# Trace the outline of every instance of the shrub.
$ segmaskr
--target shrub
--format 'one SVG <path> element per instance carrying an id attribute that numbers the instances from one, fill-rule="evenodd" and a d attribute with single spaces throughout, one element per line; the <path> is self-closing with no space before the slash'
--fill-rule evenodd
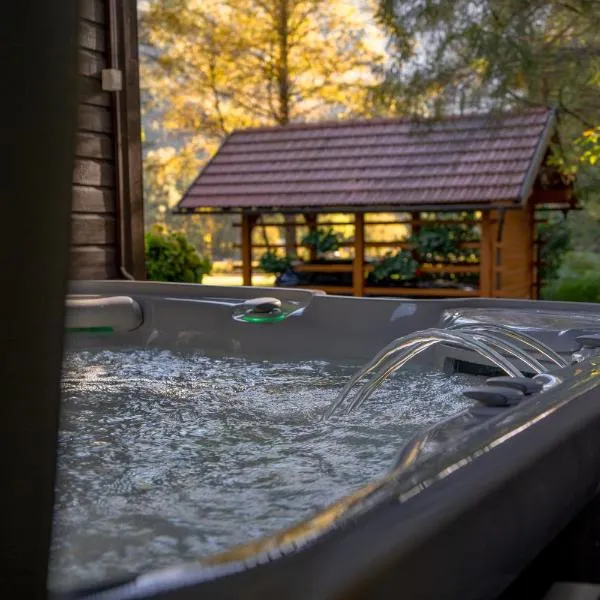
<path id="1" fill-rule="evenodd" d="M 204 275 L 211 272 L 211 259 L 201 257 L 194 246 L 189 243 L 185 234 L 181 232 L 169 231 L 164 226 L 155 226 L 145 235 L 145 245 L 147 278 L 154 281 L 196 283 L 201 283 Z"/>
<path id="2" fill-rule="evenodd" d="M 565 255 L 571 248 L 571 237 L 569 228 L 566 225 L 564 219 L 560 219 L 553 222 L 537 224 L 537 236 L 541 243 L 541 247 L 540 258 L 541 262 L 539 276 L 544 285 L 549 285 L 557 278 L 560 267 Z"/>
<path id="3" fill-rule="evenodd" d="M 280 257 L 273 251 L 268 251 L 259 259 L 259 268 L 266 273 L 280 275 L 290 268 L 293 260 L 288 256 Z"/>
<path id="4" fill-rule="evenodd" d="M 326 229 L 317 229 L 307 234 L 301 241 L 302 245 L 309 247 L 314 249 L 318 257 L 322 257 L 328 253 L 337 251 L 340 247 L 342 239 L 341 234 L 334 232 L 332 228 Z"/>
<path id="5" fill-rule="evenodd" d="M 478 261 L 478 252 L 474 250 L 463 250 L 459 248 L 461 242 L 472 241 L 478 239 L 473 226 L 466 224 L 441 222 L 423 226 L 408 239 L 421 261 L 436 262 L 449 262 L 453 263 L 474 262 Z"/>
<path id="6" fill-rule="evenodd" d="M 542 289 L 542 299 L 582 302 L 600 302 L 600 256 L 586 252 L 570 252 L 565 255 L 562 263 L 558 271 L 556 280 Z"/>
<path id="7" fill-rule="evenodd" d="M 392 281 L 403 281 L 411 279 L 415 276 L 417 272 L 418 264 L 409 252 L 401 250 L 395 254 L 389 253 L 376 264 L 372 272 L 372 277 L 375 282 Z"/>

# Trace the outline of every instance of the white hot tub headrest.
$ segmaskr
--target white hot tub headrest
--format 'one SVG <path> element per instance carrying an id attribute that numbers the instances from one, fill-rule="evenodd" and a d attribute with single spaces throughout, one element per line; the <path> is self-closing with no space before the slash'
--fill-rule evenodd
<path id="1" fill-rule="evenodd" d="M 133 298 L 126 296 L 113 296 L 109 297 L 93 296 L 73 296 L 67 296 L 66 307 L 66 329 L 73 331 L 105 331 L 122 332 L 131 331 L 142 325 L 143 319 L 141 307 Z"/>

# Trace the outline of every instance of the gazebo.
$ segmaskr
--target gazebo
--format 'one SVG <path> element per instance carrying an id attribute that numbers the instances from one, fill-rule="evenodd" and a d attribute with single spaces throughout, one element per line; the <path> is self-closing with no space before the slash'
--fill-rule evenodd
<path id="1" fill-rule="evenodd" d="M 301 227 L 310 232 L 335 224 L 326 215 L 343 213 L 349 216 L 345 224 L 352 224 L 354 235 L 338 245 L 353 249 L 352 261 L 306 261 L 293 265 L 294 272 L 346 273 L 342 284 L 306 283 L 301 287 L 317 287 L 330 293 L 369 295 L 536 298 L 539 291 L 539 247 L 535 231 L 541 215 L 553 210 L 565 211 L 576 207 L 571 182 L 564 180 L 548 161 L 550 141 L 555 129 L 555 115 L 550 109 L 536 109 L 523 112 L 464 116 L 438 120 L 377 119 L 293 125 L 242 130 L 231 134 L 197 177 L 175 209 L 178 214 L 207 213 L 240 214 L 243 285 L 251 285 L 255 251 L 274 250 L 273 246 L 252 233 L 258 227 L 285 227 L 288 233 Z M 365 258 L 366 251 L 385 248 L 399 252 L 395 257 L 416 264 L 411 277 L 398 275 L 392 284 L 381 285 L 376 265 Z M 371 226 L 404 224 L 412 236 L 403 241 L 373 240 L 366 234 Z M 448 278 L 467 277 L 470 285 L 422 285 L 422 280 L 433 280 L 439 275 Z M 293 237 L 276 249 L 301 249 Z M 437 247 L 423 243 L 425 234 L 443 244 Z M 287 215 L 285 223 L 272 223 L 272 215 Z M 455 249 L 446 247 L 451 239 Z"/>

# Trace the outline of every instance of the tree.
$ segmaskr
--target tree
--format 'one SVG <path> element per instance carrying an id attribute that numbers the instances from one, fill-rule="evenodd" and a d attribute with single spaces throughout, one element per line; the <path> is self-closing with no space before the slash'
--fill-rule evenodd
<path id="1" fill-rule="evenodd" d="M 382 62 L 382 46 L 368 17 L 356 4 L 344 0 L 155 0 L 147 3 L 141 13 L 143 109 L 148 121 L 147 138 L 155 145 L 147 150 L 147 189 L 151 202 L 160 186 L 155 182 L 171 178 L 165 172 L 175 173 L 176 183 L 154 200 L 170 206 L 180 195 L 203 161 L 214 152 L 224 137 L 235 129 L 263 125 L 283 125 L 293 122 L 364 114 L 369 108 L 370 92 L 377 82 L 373 72 Z M 170 151 L 164 150 L 165 140 L 176 131 L 177 140 Z"/>
<path id="2" fill-rule="evenodd" d="M 575 214 L 569 217 L 575 249 L 584 250 L 579 244 L 596 242 L 600 216 L 600 170 L 598 166 L 600 110 L 600 2 L 596 0 L 416 0 L 409 2 L 394 0 L 380 0 L 377 17 L 389 34 L 391 59 L 387 65 L 384 80 L 376 94 L 376 101 L 401 113 L 436 115 L 482 110 L 509 109 L 522 107 L 551 106 L 556 107 L 558 126 L 552 145 L 554 163 L 568 179 L 576 175 L 576 194 L 586 208 L 585 215 Z"/>
<path id="3" fill-rule="evenodd" d="M 388 31 L 393 59 L 387 69 L 384 83 L 378 91 L 378 99 L 385 104 L 393 103 L 413 112 L 437 113 L 525 106 L 555 106 L 560 120 L 558 146 L 568 160 L 573 160 L 573 142 L 583 131 L 598 126 L 600 111 L 600 13 L 598 0 L 416 0 L 412 2 L 380 0 L 378 18 Z"/>
<path id="4" fill-rule="evenodd" d="M 597 111 L 598 101 L 593 91 L 598 89 L 598 61 L 600 57 L 600 40 L 598 33 L 600 14 L 597 0 L 416 0 L 412 2 L 399 2 L 395 0 L 381 0 L 377 17 L 389 32 L 394 59 L 388 71 L 388 83 L 406 85 L 407 92 L 421 91 L 435 96 L 435 104 L 442 100 L 456 108 L 477 105 L 489 99 L 497 103 L 544 102 L 555 101 L 559 107 L 585 122 L 591 111 Z M 573 89 L 584 90 L 583 96 L 574 97 Z"/>

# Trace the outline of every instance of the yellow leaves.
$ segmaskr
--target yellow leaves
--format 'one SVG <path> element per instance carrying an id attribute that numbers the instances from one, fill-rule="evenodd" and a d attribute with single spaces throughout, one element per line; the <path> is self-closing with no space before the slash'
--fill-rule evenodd
<path id="1" fill-rule="evenodd" d="M 377 83 L 372 67 L 384 61 L 385 36 L 375 25 L 372 12 L 361 10 L 358 3 L 345 0 L 169 0 L 143 3 L 139 32 L 142 42 L 141 78 L 144 91 L 144 121 L 147 137 L 165 145 L 146 152 L 145 187 L 154 204 L 174 205 L 207 158 L 214 152 L 226 134 L 237 129 L 283 122 L 287 111 L 291 121 L 319 120 L 366 113 L 369 90 Z M 280 5 L 286 1 L 289 11 L 287 22 L 280 22 Z"/>
<path id="2" fill-rule="evenodd" d="M 600 138 L 600 127 L 599 127 L 594 130 L 594 129 L 587 130 L 583 132 L 582 136 L 590 141 L 594 143 L 598 142 Z"/>
<path id="3" fill-rule="evenodd" d="M 596 128 L 585 130 L 580 137 L 575 141 L 575 145 L 580 149 L 581 153 L 579 158 L 580 162 L 594 166 L 600 161 L 600 126 L 594 127 Z"/>
<path id="4" fill-rule="evenodd" d="M 288 3 L 289 17 L 284 27 L 287 49 L 282 56 L 280 35 L 282 24 L 277 22 L 281 0 L 256 1 L 252 0 L 180 0 L 170 3 L 157 3 L 143 23 L 143 37 L 155 46 L 160 60 L 143 62 L 142 78 L 154 98 L 160 98 L 166 106 L 165 125 L 168 129 L 187 131 L 204 128 L 206 136 L 222 136 L 224 132 L 241 127 L 281 121 L 282 101 L 288 103 L 291 120 L 326 118 L 347 107 L 354 112 L 364 105 L 368 88 L 376 83 L 370 67 L 383 61 L 384 36 L 374 25 L 372 16 L 346 0 L 298 0 Z M 281 77 L 287 78 L 288 98 L 281 98 Z"/>
<path id="5" fill-rule="evenodd" d="M 526 89 L 527 85 L 526 79 L 524 73 L 519 71 L 514 74 L 512 78 L 512 87 L 516 90 L 521 90 Z"/>
<path id="6" fill-rule="evenodd" d="M 472 70 L 478 75 L 482 75 L 486 72 L 489 67 L 489 62 L 486 58 L 480 57 L 473 61 L 471 65 Z"/>
<path id="7" fill-rule="evenodd" d="M 202 158 L 205 153 L 205 147 L 193 141 L 179 147 L 165 146 L 150 150 L 146 153 L 145 164 L 145 185 L 154 203 L 162 203 L 170 207 L 174 206 L 180 199 L 184 188 L 191 182 L 196 175 L 202 162 Z"/>
<path id="8" fill-rule="evenodd" d="M 439 97 L 444 91 L 444 83 L 435 82 L 430 84 L 427 90 L 427 96 L 433 99 Z"/>

